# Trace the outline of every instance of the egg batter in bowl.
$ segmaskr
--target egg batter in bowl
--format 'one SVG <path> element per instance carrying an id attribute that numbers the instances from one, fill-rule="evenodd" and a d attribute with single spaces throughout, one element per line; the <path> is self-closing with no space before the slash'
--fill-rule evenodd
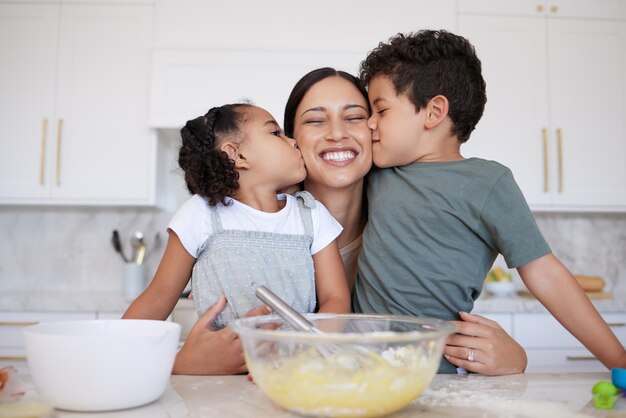
<path id="1" fill-rule="evenodd" d="M 428 385 L 437 371 L 446 338 L 455 328 L 442 320 L 381 315 L 355 315 L 311 314 L 306 317 L 327 332 L 323 335 L 313 335 L 294 331 L 278 317 L 256 317 L 237 320 L 231 326 L 241 337 L 248 367 L 259 387 L 272 401 L 284 408 L 297 413 L 312 416 L 341 417 L 375 417 L 389 414 L 403 408 L 419 396 Z M 320 350 L 320 346 L 331 349 Z"/>

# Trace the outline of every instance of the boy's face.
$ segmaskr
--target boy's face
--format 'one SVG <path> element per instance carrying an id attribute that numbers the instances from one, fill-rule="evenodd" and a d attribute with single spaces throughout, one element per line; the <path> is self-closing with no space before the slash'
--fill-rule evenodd
<path id="1" fill-rule="evenodd" d="M 372 114 L 368 121 L 368 126 L 372 130 L 373 154 L 373 161 L 376 166 L 383 168 L 406 165 L 416 161 L 421 155 L 419 144 L 424 130 L 424 108 L 419 112 L 415 112 L 415 106 L 406 94 L 398 94 L 391 80 L 383 75 L 373 77 L 368 86 L 369 98 L 372 110 Z"/>

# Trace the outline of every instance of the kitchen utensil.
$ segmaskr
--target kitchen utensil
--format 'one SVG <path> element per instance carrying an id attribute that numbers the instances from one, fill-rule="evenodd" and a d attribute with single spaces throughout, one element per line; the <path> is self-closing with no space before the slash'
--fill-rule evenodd
<path id="1" fill-rule="evenodd" d="M 167 387 L 176 354 L 180 331 L 180 325 L 172 322 L 151 320 L 129 320 L 92 320 L 49 322 L 25 327 L 23 332 L 29 370 L 40 397 L 49 401 L 57 408 L 80 411 L 104 411 L 135 407 L 149 403 L 160 397 Z"/>
<path id="2" fill-rule="evenodd" d="M 140 242 L 139 246 L 135 260 L 135 264 L 141 265 L 144 261 L 144 259 L 146 252 L 146 245 L 143 241 L 141 242 Z"/>
<path id="3" fill-rule="evenodd" d="M 303 318 L 321 332 L 298 331 L 287 320 L 275 315 L 241 318 L 233 321 L 228 325 L 240 336 L 248 368 L 260 389 L 277 404 L 289 410 L 300 414 L 331 417 L 338 416 L 369 417 L 386 415 L 401 409 L 417 398 L 428 385 L 437 371 L 447 336 L 455 332 L 455 327 L 444 321 L 433 319 L 383 315 L 327 314 L 305 314 Z M 353 361 L 353 357 L 365 357 L 357 346 L 369 351 L 381 360 L 361 363 Z M 328 356 L 320 355 L 319 346 L 333 348 Z"/>
<path id="4" fill-rule="evenodd" d="M 276 313 L 289 323 L 294 329 L 308 333 L 318 335 L 325 335 L 322 331 L 317 328 L 310 322 L 265 286 L 255 286 L 255 293 L 257 297 L 265 303 Z M 354 367 L 360 367 L 365 364 L 372 364 L 379 363 L 384 361 L 379 355 L 365 347 L 354 345 L 335 346 L 331 344 L 323 343 L 319 343 L 315 347 L 323 357 L 327 358 L 331 356 L 343 356 L 344 361 L 350 361 Z"/>
<path id="5" fill-rule="evenodd" d="M 286 303 L 274 293 L 266 287 L 261 285 L 255 288 L 255 295 L 272 309 L 272 311 L 276 313 L 291 325 L 296 330 L 319 335 L 324 334 L 299 313 Z M 317 347 L 321 354 L 326 357 L 332 354 L 331 349 L 319 344 Z"/>
<path id="6" fill-rule="evenodd" d="M 120 254 L 124 262 L 128 262 L 128 260 L 124 253 L 119 235 L 118 231 L 117 230 L 113 230 L 112 237 L 111 241 L 116 252 Z"/>
<path id="7" fill-rule="evenodd" d="M 131 247 L 133 250 L 132 259 L 130 260 L 134 262 L 138 265 L 137 260 L 139 249 L 141 245 L 144 241 L 143 234 L 141 231 L 136 231 L 131 237 Z"/>

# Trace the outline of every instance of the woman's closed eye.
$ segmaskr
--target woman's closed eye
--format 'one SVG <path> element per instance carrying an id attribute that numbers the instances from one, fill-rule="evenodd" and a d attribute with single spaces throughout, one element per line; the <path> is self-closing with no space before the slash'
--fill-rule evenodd
<path id="1" fill-rule="evenodd" d="M 377 113 L 380 115 L 382 115 L 387 109 L 385 108 L 383 109 L 381 109 L 376 112 Z"/>
<path id="2" fill-rule="evenodd" d="M 326 120 L 321 118 L 315 118 L 313 119 L 308 119 L 304 121 L 304 124 L 309 125 L 317 125 L 326 122 Z"/>
<path id="3" fill-rule="evenodd" d="M 367 120 L 368 117 L 367 116 L 359 115 L 354 115 L 350 116 L 347 116 L 345 119 L 346 121 L 354 123 L 358 123 Z"/>
<path id="4" fill-rule="evenodd" d="M 272 131 L 271 134 L 272 135 L 279 137 L 281 137 L 283 134 L 282 130 L 274 130 L 276 131 Z"/>

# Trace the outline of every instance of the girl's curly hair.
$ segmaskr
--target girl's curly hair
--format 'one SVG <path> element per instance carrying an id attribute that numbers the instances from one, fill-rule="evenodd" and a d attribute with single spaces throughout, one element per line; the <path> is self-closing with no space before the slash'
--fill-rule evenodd
<path id="1" fill-rule="evenodd" d="M 235 103 L 212 108 L 203 116 L 187 121 L 185 125 L 181 130 L 182 144 L 180 148 L 178 160 L 179 165 L 184 172 L 185 182 L 190 193 L 200 195 L 208 199 L 209 205 L 214 206 L 219 203 L 226 204 L 225 198 L 239 188 L 239 174 L 235 168 L 235 164 L 224 151 L 220 150 L 219 146 L 223 139 L 236 137 L 243 138 L 241 126 L 245 121 L 245 113 L 242 108 L 252 106 L 245 103 Z"/>

